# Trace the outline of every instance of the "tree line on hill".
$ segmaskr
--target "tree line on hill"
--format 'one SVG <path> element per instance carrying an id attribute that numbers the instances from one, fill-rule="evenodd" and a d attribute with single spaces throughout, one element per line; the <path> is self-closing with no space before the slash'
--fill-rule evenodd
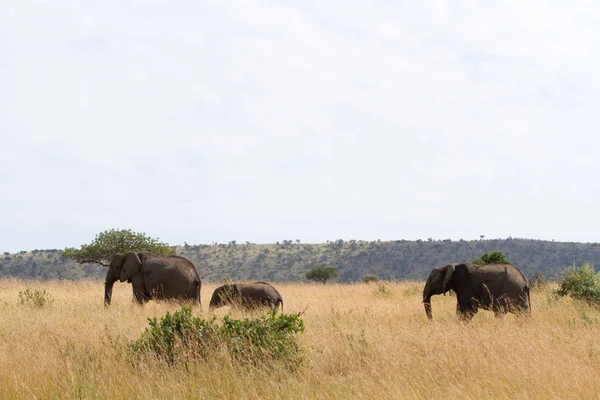
<path id="1" fill-rule="evenodd" d="M 374 275 L 386 280 L 424 280 L 433 267 L 453 263 L 473 260 L 485 252 L 500 251 L 530 278 L 541 273 L 551 278 L 557 277 L 564 268 L 574 263 L 579 265 L 588 262 L 593 265 L 600 262 L 600 243 L 560 242 L 511 238 L 482 240 L 400 240 L 386 241 L 338 240 L 317 244 L 302 243 L 298 240 L 286 240 L 272 244 L 238 243 L 234 241 L 224 244 L 209 244 L 171 246 L 155 241 L 156 246 L 168 246 L 173 253 L 187 258 L 195 264 L 203 280 L 212 281 L 221 281 L 225 278 L 233 280 L 306 281 L 306 272 L 313 268 L 324 265 L 336 268 L 339 274 L 338 282 L 361 281 L 365 275 Z M 37 249 L 13 254 L 5 253 L 0 258 L 0 277 L 9 277 L 43 279 L 104 279 L 107 269 L 84 258 L 80 264 L 72 257 L 74 249 L 59 250 L 55 249 L 42 250 Z M 99 257 L 104 257 L 103 264 L 108 262 L 102 248 L 94 248 L 93 244 L 85 245 Z M 107 232 L 122 232 L 112 230 Z"/>

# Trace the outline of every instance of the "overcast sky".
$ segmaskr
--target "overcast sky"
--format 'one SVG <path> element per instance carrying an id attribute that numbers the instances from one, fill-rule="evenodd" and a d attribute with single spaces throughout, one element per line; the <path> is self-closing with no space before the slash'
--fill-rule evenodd
<path id="1" fill-rule="evenodd" d="M 599 213 L 600 99 L 600 5 L 593 1 L 361 1 L 124 1 L 114 0 L 64 2 L 22 0 L 2 3 L 0 24 L 0 251 L 61 248 L 89 243 L 99 231 L 114 228 L 134 229 L 176 245 L 236 241 L 264 243 L 286 239 L 316 242 L 339 239 L 462 239 L 519 237 L 573 241 L 600 241 Z"/>

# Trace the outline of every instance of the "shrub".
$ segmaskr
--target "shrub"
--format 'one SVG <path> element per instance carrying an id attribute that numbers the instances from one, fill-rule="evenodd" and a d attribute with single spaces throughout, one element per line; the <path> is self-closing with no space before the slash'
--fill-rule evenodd
<path id="1" fill-rule="evenodd" d="M 54 301 L 53 297 L 45 290 L 39 290 L 37 289 L 33 290 L 27 289 L 18 293 L 18 302 L 20 305 L 29 306 L 35 308 L 41 308 L 52 305 Z"/>
<path id="2" fill-rule="evenodd" d="M 170 362 L 178 361 L 181 355 L 182 348 L 194 346 L 197 350 L 202 351 L 206 346 L 215 341 L 216 333 L 218 328 L 214 322 L 215 317 L 209 320 L 204 320 L 200 318 L 192 316 L 191 307 L 185 307 L 180 310 L 173 313 L 172 315 L 168 312 L 158 322 L 156 318 L 148 318 L 150 327 L 147 327 L 137 341 L 133 342 L 131 346 L 134 351 L 143 352 L 150 352 Z"/>
<path id="3" fill-rule="evenodd" d="M 593 266 L 586 262 L 578 268 L 575 264 L 568 267 L 563 271 L 561 280 L 559 282 L 559 289 L 555 292 L 560 296 L 570 296 L 575 299 L 580 300 L 584 300 L 591 305 L 593 304 L 600 305 L 600 276 L 595 274 Z"/>
<path id="4" fill-rule="evenodd" d="M 299 314 L 279 314 L 274 310 L 258 318 L 238 320 L 225 316 L 221 324 L 217 324 L 216 317 L 204 319 L 192 315 L 191 307 L 187 306 L 172 314 L 168 313 L 158 321 L 154 318 L 149 320 L 150 327 L 146 328 L 139 339 L 130 345 L 135 352 L 152 353 L 170 363 L 182 361 L 191 356 L 206 357 L 215 352 L 224 349 L 233 357 L 240 360 L 254 363 L 270 359 L 276 359 L 292 363 L 299 362 L 301 353 L 295 335 L 304 331 L 304 324 Z"/>
<path id="5" fill-rule="evenodd" d="M 380 279 L 377 275 L 371 274 L 366 274 L 368 275 L 364 275 L 363 280 L 364 283 L 374 282 L 378 282 Z"/>
<path id="6" fill-rule="evenodd" d="M 281 314 L 277 315 L 275 309 L 257 319 L 250 319 L 236 320 L 225 316 L 221 328 L 221 334 L 227 344 L 228 350 L 236 357 L 248 360 L 264 357 L 285 360 L 292 359 L 297 355 L 299 348 L 295 340 L 295 334 L 304 332 L 304 324 L 299 314 Z"/>

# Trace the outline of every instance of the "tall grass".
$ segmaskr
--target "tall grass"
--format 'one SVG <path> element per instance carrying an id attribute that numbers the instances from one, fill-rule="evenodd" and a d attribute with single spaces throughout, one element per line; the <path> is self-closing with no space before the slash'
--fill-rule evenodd
<path id="1" fill-rule="evenodd" d="M 103 309 L 103 282 L 48 282 L 0 280 L 0 399 L 20 398 L 183 399 L 199 398 L 302 399 L 310 398 L 345 399 L 459 398 L 597 398 L 600 388 L 600 311 L 568 298 L 559 298 L 551 293 L 552 287 L 532 291 L 532 318 L 519 318 L 513 315 L 495 319 L 492 312 L 480 311 L 468 325 L 459 321 L 455 314 L 456 297 L 439 295 L 432 299 L 434 322 L 428 322 L 421 301 L 422 282 L 341 285 L 303 284 L 276 284 L 284 299 L 286 313 L 305 311 L 303 317 L 307 330 L 298 338 L 306 353 L 304 363 L 295 369 L 269 368 L 237 363 L 225 353 L 195 363 L 170 365 L 151 357 L 140 361 L 131 357 L 127 346 L 149 325 L 147 319 L 180 309 L 177 304 L 151 302 L 142 307 L 131 304 L 131 285 L 115 284 L 111 308 Z M 23 307 L 18 304 L 19 293 L 27 289 L 45 290 L 55 299 L 51 307 Z M 208 317 L 208 302 L 216 284 L 204 284 L 202 290 L 203 309 L 194 308 L 194 315 Z M 214 312 L 219 318 L 227 314 L 242 318 L 243 312 L 225 307 Z"/>

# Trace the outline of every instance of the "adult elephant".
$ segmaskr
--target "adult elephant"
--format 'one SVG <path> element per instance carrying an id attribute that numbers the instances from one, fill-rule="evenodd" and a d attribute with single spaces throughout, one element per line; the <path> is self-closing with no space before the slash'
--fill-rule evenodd
<path id="1" fill-rule="evenodd" d="M 428 319 L 432 319 L 431 302 L 431 296 L 453 290 L 457 297 L 457 312 L 460 317 L 469 320 L 476 314 L 479 308 L 493 311 L 498 316 L 508 312 L 516 313 L 522 311 L 530 314 L 530 305 L 529 282 L 521 270 L 512 264 L 504 262 L 499 262 L 486 265 L 479 265 L 467 263 L 454 264 L 433 268 L 426 282 L 423 293 L 423 301 Z"/>
<path id="2" fill-rule="evenodd" d="M 113 286 L 117 279 L 121 282 L 130 282 L 133 287 L 133 295 L 136 301 L 141 304 L 151 299 L 186 299 L 193 300 L 195 304 L 201 304 L 200 295 L 201 281 L 194 264 L 185 258 L 178 256 L 163 257 L 149 252 L 129 252 L 125 254 L 118 254 L 113 257 L 105 281 L 105 296 L 104 300 L 105 306 L 110 306 Z"/>
<path id="3" fill-rule="evenodd" d="M 283 303 L 282 296 L 273 286 L 266 282 L 254 282 L 256 283 L 236 284 L 227 284 L 216 288 L 213 293 L 212 297 L 210 301 L 209 310 L 223 306 L 232 304 L 236 302 L 247 308 L 252 308 L 262 306 L 268 306 L 274 309 L 280 305 L 283 311 Z"/>

